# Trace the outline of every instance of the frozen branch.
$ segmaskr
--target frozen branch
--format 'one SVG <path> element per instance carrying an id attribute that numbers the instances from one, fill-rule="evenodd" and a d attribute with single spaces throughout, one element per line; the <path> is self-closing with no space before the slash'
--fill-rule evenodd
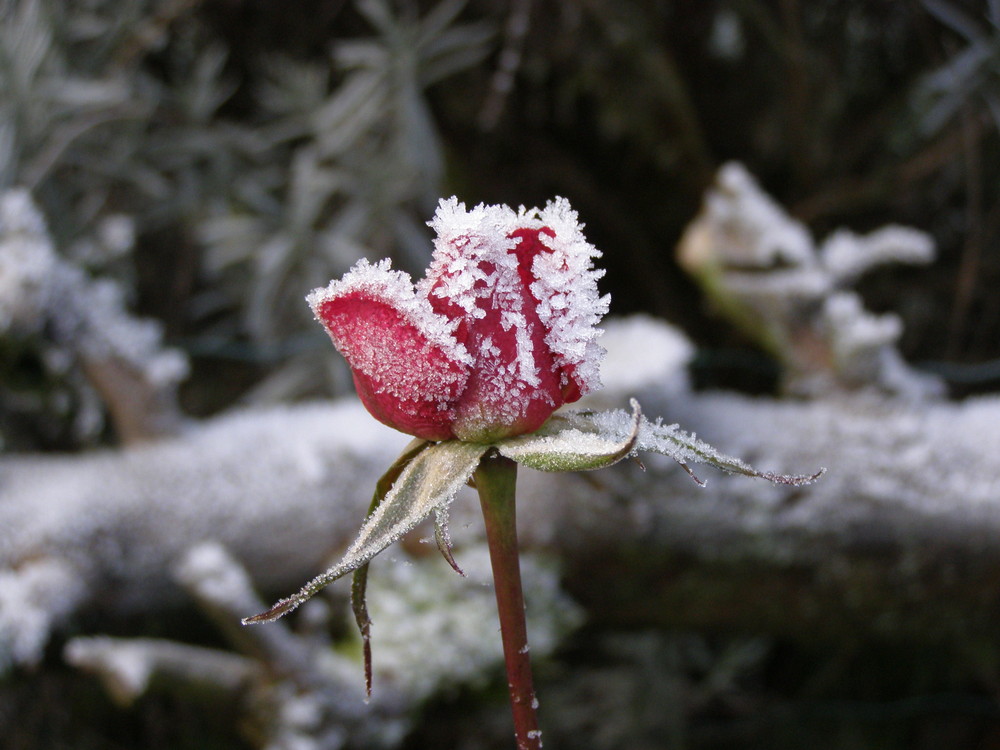
<path id="1" fill-rule="evenodd" d="M 710 485 L 701 491 L 683 472 L 650 458 L 645 474 L 632 462 L 586 475 L 523 475 L 519 507 L 526 547 L 558 553 L 572 591 L 597 618 L 620 621 L 772 627 L 803 632 L 849 626 L 860 633 L 899 628 L 918 636 L 944 635 L 951 622 L 969 635 L 990 633 L 1000 606 L 979 584 L 1000 577 L 1000 482 L 995 464 L 1000 451 L 1000 399 L 986 398 L 962 403 L 901 401 L 873 395 L 846 395 L 810 402 L 777 401 L 720 394 L 667 393 L 648 387 L 638 394 L 647 412 L 676 420 L 729 453 L 745 457 L 764 469 L 801 472 L 829 466 L 822 483 L 793 491 L 748 479 L 701 472 Z M 0 550 L 5 586 L 0 588 L 0 622 L 7 658 L 30 663 L 40 652 L 46 631 L 80 608 L 92 609 L 99 600 L 104 611 L 154 610 L 183 596 L 172 571 L 197 541 L 219 541 L 246 567 L 255 584 L 270 595 L 290 593 L 346 545 L 362 518 L 375 479 L 406 440 L 376 423 L 353 401 L 234 414 L 205 423 L 179 438 L 131 450 L 70 457 L 9 456 L 0 462 Z M 479 539 L 473 503 L 460 501 L 451 506 L 456 552 Z M 63 585 L 42 586 L 36 566 L 49 565 Z"/>
<path id="2" fill-rule="evenodd" d="M 65 651 L 66 662 L 76 667 L 98 675 L 110 695 L 122 705 L 129 705 L 150 689 L 168 690 L 177 685 L 189 692 L 196 689 L 203 694 L 217 694 L 224 698 L 237 699 L 253 679 L 260 677 L 261 670 L 250 659 L 221 651 L 157 639 L 128 639 L 99 636 L 76 638 L 69 642 Z"/>
<path id="3" fill-rule="evenodd" d="M 739 163 L 728 163 L 720 169 L 714 186 L 708 191 L 701 213 L 687 228 L 678 248 L 678 261 L 699 282 L 720 313 L 778 359 L 784 367 L 784 387 L 789 393 L 811 395 L 873 387 L 894 395 L 917 398 L 944 393 L 941 382 L 908 368 L 896 349 L 903 325 L 893 314 L 876 315 L 864 309 L 860 297 L 845 287 L 872 268 L 886 263 L 929 263 L 935 255 L 931 237 L 911 228 L 889 226 L 863 236 L 839 229 L 817 247 L 806 227 L 785 212 Z"/>

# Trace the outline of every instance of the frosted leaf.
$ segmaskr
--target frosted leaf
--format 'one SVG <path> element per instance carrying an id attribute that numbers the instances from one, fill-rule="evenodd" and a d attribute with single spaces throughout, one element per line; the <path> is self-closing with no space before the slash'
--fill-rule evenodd
<path id="1" fill-rule="evenodd" d="M 664 425 L 658 420 L 652 423 L 640 414 L 638 404 L 633 400 L 633 414 L 620 409 L 600 412 L 567 412 L 553 417 L 545 427 L 551 430 L 570 429 L 599 436 L 602 440 L 624 442 L 629 440 L 633 432 L 638 428 L 631 455 L 641 452 L 653 452 L 668 456 L 682 466 L 700 486 L 705 484 L 692 474 L 688 467 L 688 463 L 706 463 L 724 471 L 764 479 L 778 484 L 801 485 L 812 483 L 824 473 L 824 468 L 811 475 L 786 475 L 761 471 L 739 459 L 723 454 L 710 445 L 681 430 L 678 425 Z"/>
<path id="2" fill-rule="evenodd" d="M 453 555 L 451 538 L 448 523 L 448 514 L 447 507 L 440 507 L 435 510 L 435 541 L 441 554 L 456 573 L 463 576 L 466 574 L 457 563 Z"/>
<path id="3" fill-rule="evenodd" d="M 530 468 L 545 471 L 571 471 L 599 469 L 616 463 L 626 457 L 634 451 L 642 422 L 642 417 L 638 402 L 633 399 L 631 403 L 633 410 L 630 427 L 623 438 L 616 433 L 611 436 L 579 429 L 570 421 L 554 415 L 542 429 L 533 434 L 507 439 L 496 444 L 496 448 L 502 455 Z"/>
<path id="4" fill-rule="evenodd" d="M 448 505 L 458 491 L 469 479 L 489 446 L 455 441 L 448 441 L 428 447 L 410 460 L 383 500 L 365 521 L 356 539 L 346 551 L 341 561 L 308 583 L 296 594 L 280 601 L 265 612 L 243 620 L 244 625 L 272 621 L 293 610 L 327 585 L 362 566 L 433 512 Z"/>
<path id="5" fill-rule="evenodd" d="M 643 421 L 636 450 L 655 452 L 669 457 L 676 461 L 686 470 L 688 462 L 705 463 L 727 472 L 765 479 L 774 483 L 799 486 L 809 484 L 819 478 L 826 470 L 822 469 L 810 475 L 785 475 L 758 470 L 740 459 L 723 454 L 707 443 L 680 429 L 678 425 L 664 425 L 658 422 Z M 699 480 L 692 473 L 692 477 L 700 484 L 705 484 Z"/>

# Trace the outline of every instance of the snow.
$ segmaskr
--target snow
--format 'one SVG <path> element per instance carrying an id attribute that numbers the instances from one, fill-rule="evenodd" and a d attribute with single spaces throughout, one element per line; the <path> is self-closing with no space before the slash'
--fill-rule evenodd
<path id="1" fill-rule="evenodd" d="M 924 232 L 911 228 L 894 225 L 889 225 L 862 236 L 844 229 L 836 230 L 827 237 L 818 251 L 824 268 L 841 283 L 852 282 L 877 265 L 894 263 L 917 264 L 928 264 L 936 257 L 932 238 Z"/>
<path id="2" fill-rule="evenodd" d="M 151 598 L 178 596 L 171 572 L 174 562 L 199 542 L 217 542 L 240 553 L 260 586 L 285 585 L 322 566 L 332 546 L 345 546 L 364 518 L 374 482 L 404 446 L 407 438 L 372 419 L 357 401 L 315 404 L 237 412 L 199 425 L 179 438 L 114 452 L 93 452 L 84 457 L 10 457 L 0 462 L 0 492 L 3 521 L 0 525 L 0 634 L 0 656 L 30 663 L 32 651 L 27 639 L 46 640 L 49 628 L 33 612 L 45 612 L 54 624 L 79 605 L 81 598 L 114 582 L 103 606 L 111 611 L 149 605 Z"/>
<path id="3" fill-rule="evenodd" d="M 99 666 L 103 672 L 111 677 L 111 685 L 116 697 L 123 702 L 129 702 L 144 692 L 152 675 L 153 665 L 151 656 L 142 643 L 130 643 L 105 637 L 72 640 L 65 649 L 65 658 L 68 663 L 79 668 L 95 669 Z"/>
<path id="4" fill-rule="evenodd" d="M 11 189 L 0 195 L 0 332 L 8 331 L 14 326 L 30 330 L 42 325 L 42 313 L 49 304 L 49 279 L 58 263 L 42 215 L 35 207 L 28 192 L 22 189 Z"/>
<path id="5" fill-rule="evenodd" d="M 60 257 L 56 252 L 42 216 L 26 190 L 12 189 L 0 195 L 0 333 L 15 326 L 32 332 L 47 324 L 57 345 L 45 355 L 48 361 L 59 360 L 61 350 L 69 361 L 68 353 L 101 360 L 113 358 L 123 361 L 142 374 L 146 381 L 155 388 L 170 388 L 182 380 L 188 373 L 187 359 L 181 352 L 162 347 L 162 329 L 156 321 L 138 319 L 128 312 L 124 292 L 120 284 L 110 279 L 93 279 L 84 270 Z M 104 240 L 113 244 L 131 241 L 126 219 L 119 216 L 102 223 L 98 230 L 105 234 Z"/>
<path id="6" fill-rule="evenodd" d="M 57 320 L 65 339 L 76 337 L 79 348 L 88 356 L 100 359 L 116 357 L 125 360 L 143 372 L 148 383 L 159 388 L 169 387 L 182 381 L 188 375 L 188 360 L 179 350 L 162 348 L 162 327 L 157 321 L 134 318 L 127 313 L 123 288 L 116 282 L 109 279 L 90 280 L 82 270 L 67 265 L 60 268 L 56 277 L 62 290 L 76 292 L 78 305 L 57 308 Z"/>
<path id="7" fill-rule="evenodd" d="M 895 347 L 902 329 L 895 316 L 875 316 L 866 311 L 858 294 L 845 287 L 871 268 L 884 263 L 928 263 L 935 253 L 931 238 L 919 230 L 891 225 L 865 235 L 838 229 L 818 248 L 804 225 L 793 218 L 765 193 L 741 164 L 724 164 L 698 218 L 687 228 L 679 246 L 678 259 L 701 284 L 721 312 L 778 357 L 784 367 L 784 390 L 799 395 L 816 395 L 832 389 L 870 387 L 916 399 L 942 395 L 942 384 L 907 367 Z"/>
<path id="8" fill-rule="evenodd" d="M 463 545 L 461 539 L 455 554 L 467 577 L 459 576 L 435 554 L 417 559 L 408 559 L 399 551 L 397 560 L 376 561 L 369 575 L 368 604 L 373 623 L 372 634 L 375 687 L 378 692 L 394 684 L 403 686 L 419 702 L 439 691 L 463 683 L 482 685 L 487 677 L 500 670 L 503 660 L 488 548 L 484 542 Z M 564 636 L 582 622 L 580 609 L 560 588 L 558 568 L 537 555 L 529 553 L 520 556 L 529 636 L 535 658 L 549 656 Z M 481 539 L 481 529 L 462 535 Z"/>
<path id="9" fill-rule="evenodd" d="M 685 369 L 695 352 L 694 346 L 680 330 L 662 321 L 646 315 L 637 315 L 626 318 L 614 318 L 606 321 L 601 343 L 608 353 L 601 364 L 601 377 L 606 387 L 617 393 L 635 395 L 641 390 L 655 385 L 658 389 L 679 392 L 686 390 L 688 383 Z"/>
<path id="10" fill-rule="evenodd" d="M 34 665 L 40 660 L 53 627 L 59 624 L 62 618 L 77 607 L 84 595 L 84 586 L 73 567 L 62 560 L 44 558 L 22 564 L 18 569 L 0 569 L 0 674 L 12 663 L 22 665 Z"/>
<path id="11" fill-rule="evenodd" d="M 742 164 L 729 161 L 720 168 L 716 182 L 716 189 L 707 194 L 705 208 L 708 218 L 739 242 L 731 247 L 727 262 L 738 267 L 774 267 L 782 265 L 808 266 L 815 264 L 812 239 L 807 229 L 800 223 L 789 218 L 780 205 L 758 187 L 754 179 Z"/>
<path id="12" fill-rule="evenodd" d="M 214 602 L 239 602 L 243 592 L 252 591 L 252 584 L 242 568 L 231 564 L 229 553 L 218 542 L 206 541 L 195 545 L 182 556 L 175 566 L 175 575 L 178 581 L 186 586 L 189 590 L 197 588 L 200 595 Z"/>

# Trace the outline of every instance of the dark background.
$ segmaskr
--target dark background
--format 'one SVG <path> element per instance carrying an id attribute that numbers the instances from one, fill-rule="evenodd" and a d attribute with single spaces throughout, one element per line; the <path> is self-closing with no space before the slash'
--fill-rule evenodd
<path id="1" fill-rule="evenodd" d="M 930 267 L 877 270 L 858 287 L 869 309 L 903 317 L 902 354 L 911 362 L 948 380 L 954 399 L 996 391 L 1000 379 L 1000 6 L 968 0 L 828 1 L 789 0 L 471 1 L 437 27 L 430 2 L 357 3 L 333 0 L 193 0 L 73 3 L 1 2 L 4 109 L 13 142 L 0 171 L 0 188 L 28 187 L 45 217 L 57 252 L 94 276 L 117 281 L 132 311 L 160 322 L 166 344 L 186 352 L 193 370 L 179 391 L 183 414 L 202 418 L 239 404 L 350 393 L 349 381 L 301 299 L 309 290 L 344 272 L 358 255 L 387 256 L 418 277 L 431 250 L 426 222 L 438 197 L 536 206 L 556 194 L 568 197 L 604 258 L 613 313 L 649 312 L 679 325 L 698 345 L 695 385 L 773 393 L 778 366 L 711 311 L 674 261 L 674 247 L 722 162 L 741 160 L 778 201 L 820 238 L 839 226 L 862 232 L 897 222 L 932 234 L 939 256 Z M 952 644 L 843 643 L 834 648 L 740 633 L 609 632 L 586 628 L 540 673 L 552 746 L 657 748 L 1000 748 L 997 665 Z M 241 746 L 234 726 L 195 702 L 153 696 L 127 712 L 112 706 L 89 679 L 62 666 L 57 642 L 39 674 L 15 674 L 0 682 L 0 747 L 199 748 Z M 0 424 L 8 451 L 81 451 L 118 442 L 109 420 L 83 430 L 75 418 L 86 399 L 80 378 L 48 366 L 46 330 L 0 335 Z M 406 748 L 493 747 L 461 742 L 488 726 L 506 747 L 506 706 L 498 690 L 442 700 Z M 107 216 L 134 221 L 135 243 L 124 253 L 84 257 L 79 249 Z M 214 640 L 179 612 L 117 624 L 119 634 L 165 634 L 207 644 Z M 593 715 L 617 716 L 625 727 L 601 745 Z M 360 69 L 375 72 L 355 102 L 342 97 Z M 17 44 L 35 34 L 42 40 L 41 63 L 31 64 Z M 373 8 L 391 9 L 383 25 Z"/>

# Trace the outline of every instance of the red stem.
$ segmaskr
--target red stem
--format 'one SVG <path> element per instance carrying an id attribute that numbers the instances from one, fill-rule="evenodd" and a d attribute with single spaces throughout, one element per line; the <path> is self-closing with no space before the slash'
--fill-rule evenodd
<path id="1" fill-rule="evenodd" d="M 541 750 L 542 740 L 537 718 L 537 701 L 533 688 L 519 563 L 515 505 L 516 463 L 500 455 L 490 455 L 482 460 L 474 476 L 483 511 L 492 566 L 506 668 L 518 750 Z"/>

